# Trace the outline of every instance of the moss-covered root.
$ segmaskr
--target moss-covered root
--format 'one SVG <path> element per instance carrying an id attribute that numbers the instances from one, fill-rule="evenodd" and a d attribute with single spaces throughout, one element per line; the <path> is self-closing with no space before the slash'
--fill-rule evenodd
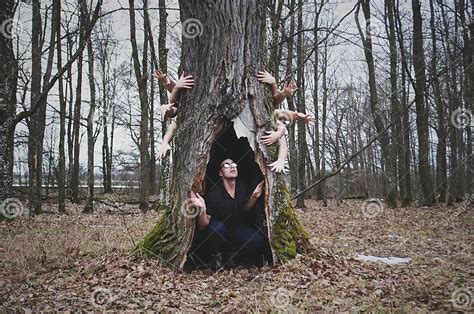
<path id="1" fill-rule="evenodd" d="M 161 248 L 156 244 L 160 244 L 160 240 L 164 238 L 166 230 L 169 230 L 169 225 L 167 217 L 169 215 L 163 214 L 160 219 L 154 227 L 141 242 L 137 244 L 137 245 L 132 251 L 132 255 L 136 256 L 151 257 L 155 256 L 160 255 L 159 249 L 160 250 L 164 248 L 162 246 Z"/>
<path id="2" fill-rule="evenodd" d="M 311 249 L 311 245 L 309 241 L 309 235 L 297 218 L 295 210 L 293 206 L 286 186 L 284 186 L 279 189 L 281 193 L 279 201 L 280 207 L 277 212 L 278 216 L 276 222 L 273 227 L 272 241 L 272 245 L 278 258 L 281 262 L 285 262 L 290 259 L 296 256 L 297 253 L 308 253 Z"/>

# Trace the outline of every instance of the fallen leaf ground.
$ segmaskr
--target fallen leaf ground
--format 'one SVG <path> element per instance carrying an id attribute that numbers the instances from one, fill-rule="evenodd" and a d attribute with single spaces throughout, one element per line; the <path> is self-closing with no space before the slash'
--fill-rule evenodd
<path id="1" fill-rule="evenodd" d="M 298 210 L 298 216 L 311 235 L 311 241 L 320 251 L 307 255 L 301 255 L 284 265 L 256 268 L 239 268 L 212 273 L 205 270 L 181 273 L 163 266 L 156 260 L 135 260 L 128 255 L 131 249 L 152 227 L 159 217 L 157 212 L 140 213 L 137 206 L 121 205 L 120 213 L 112 207 L 98 203 L 96 213 L 89 215 L 80 213 L 82 206 L 67 204 L 68 215 L 48 213 L 33 217 L 21 217 L 9 222 L 1 222 L 0 312 L 12 310 L 81 310 L 92 311 L 117 310 L 246 311 L 379 311 L 425 312 L 434 311 L 473 311 L 472 298 L 474 290 L 473 232 L 474 218 L 472 207 L 466 205 L 385 209 L 374 218 L 368 218 L 361 213 L 362 201 L 347 201 L 338 206 L 332 201 L 327 208 L 312 200 L 306 200 L 307 209 Z M 355 259 L 357 254 L 380 256 L 410 257 L 411 263 L 403 265 L 390 265 L 368 262 L 360 262 Z M 49 210 L 54 212 L 56 205 L 49 205 Z"/>

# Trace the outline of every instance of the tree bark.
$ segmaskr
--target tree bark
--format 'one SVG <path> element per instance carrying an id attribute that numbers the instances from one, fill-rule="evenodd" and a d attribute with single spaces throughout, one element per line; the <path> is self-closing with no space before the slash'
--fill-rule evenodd
<path id="1" fill-rule="evenodd" d="M 73 126 L 72 135 L 73 155 L 70 186 L 71 190 L 71 197 L 74 204 L 79 202 L 80 169 L 80 145 L 79 141 L 80 137 L 80 124 L 81 116 L 82 94 L 83 60 L 83 53 L 82 51 L 78 58 L 77 69 L 77 78 L 75 102 L 74 109 Z M 80 12 L 80 23 L 81 29 L 79 37 L 79 45 L 84 44 L 85 40 L 84 36 L 84 32 L 87 22 L 87 11 L 86 7 L 87 5 L 85 0 L 79 0 Z"/>
<path id="2" fill-rule="evenodd" d="M 17 79 L 18 65 L 14 54 L 12 36 L 0 36 L 0 58 L 3 62 L 0 62 L 0 202 L 1 202 L 12 196 L 13 174 L 14 127 L 14 119 L 16 111 L 17 94 Z M 15 1 L 12 0 L 0 1 L 0 25 L 14 18 L 15 10 Z"/>
<path id="3" fill-rule="evenodd" d="M 297 56 L 297 84 L 299 88 L 297 91 L 297 110 L 302 113 L 306 113 L 305 102 L 305 85 L 304 72 L 305 66 L 303 52 L 304 54 L 303 45 L 303 34 L 302 29 L 304 28 L 303 23 L 303 1 L 299 0 L 298 5 L 298 17 Z M 307 151 L 306 132 L 306 124 L 302 121 L 298 121 L 298 174 L 298 191 L 302 191 L 306 185 L 306 167 L 305 163 Z M 304 195 L 302 195 L 297 198 L 296 206 L 299 208 L 305 208 Z"/>
<path id="4" fill-rule="evenodd" d="M 435 16 L 433 0 L 430 0 L 430 25 L 432 48 L 432 55 L 430 71 L 431 80 L 433 85 L 433 91 L 438 123 L 437 134 L 438 139 L 436 157 L 436 181 L 437 192 L 439 195 L 438 202 L 446 202 L 447 190 L 447 169 L 446 154 L 447 150 L 446 148 L 447 142 L 446 144 L 447 135 L 445 121 L 445 110 L 446 106 L 441 96 L 440 84 L 437 71 L 438 67 L 438 58 L 437 41 L 435 25 Z"/>
<path id="5" fill-rule="evenodd" d="M 358 16 L 359 6 L 356 11 L 356 21 L 363 44 L 364 48 L 364 53 L 367 65 L 370 97 L 370 108 L 374 121 L 375 126 L 377 133 L 383 133 L 380 137 L 382 160 L 385 165 L 387 173 L 384 176 L 384 180 L 387 198 L 387 205 L 392 208 L 397 206 L 396 201 L 397 190 L 395 165 L 394 156 L 392 153 L 393 150 L 388 132 L 384 131 L 385 127 L 383 123 L 381 111 L 379 107 L 379 102 L 376 83 L 375 64 L 373 55 L 372 36 L 370 29 L 371 25 L 370 14 L 370 0 L 363 0 L 361 4 L 366 24 L 365 37 L 359 23 Z"/>
<path id="6" fill-rule="evenodd" d="M 171 208 L 165 211 L 162 217 L 155 227 L 133 251 L 148 256 L 158 256 L 171 266 L 181 269 L 186 261 L 195 229 L 195 219 L 182 214 L 186 207 L 186 198 L 189 190 L 202 193 L 212 144 L 219 133 L 227 127 L 233 127 L 237 136 L 247 138 L 250 148 L 249 153 L 254 152 L 255 161 L 265 180 L 265 210 L 268 227 L 268 234 L 275 262 L 284 261 L 295 256 L 297 252 L 306 252 L 310 247 L 307 233 L 297 219 L 283 175 L 270 172 L 266 165 L 276 158 L 276 149 L 272 147 L 268 148 L 260 142 L 261 135 L 272 126 L 271 118 L 273 111 L 271 97 L 265 87 L 256 80 L 257 71 L 265 67 L 262 63 L 263 49 L 262 40 L 265 3 L 254 0 L 217 2 L 210 8 L 200 1 L 181 1 L 180 2 L 180 15 L 184 31 L 189 30 L 188 23 L 195 22 L 199 36 L 193 37 L 185 32 L 183 38 L 183 62 L 185 74 L 192 74 L 196 83 L 193 89 L 182 95 L 177 118 L 177 129 L 174 141 L 176 150 L 171 187 Z"/>
<path id="7" fill-rule="evenodd" d="M 143 63 L 141 66 L 138 56 L 138 49 L 136 37 L 135 4 L 134 0 L 129 0 L 130 27 L 133 65 L 139 91 L 140 105 L 140 137 L 139 141 L 140 153 L 140 187 L 139 191 L 140 209 L 144 212 L 148 210 L 149 188 L 148 190 L 149 181 L 149 177 L 148 126 L 149 121 L 148 106 L 147 81 L 148 72 L 147 67 L 148 58 L 146 57 L 147 51 L 148 35 L 145 31 L 144 46 L 143 51 L 144 55 L 143 59 Z"/>
<path id="8" fill-rule="evenodd" d="M 166 0 L 159 0 L 159 35 L 158 39 L 159 67 L 164 73 L 168 73 L 167 58 L 168 60 L 168 50 L 166 46 L 167 19 L 166 4 Z M 161 208 L 169 207 L 170 197 L 169 183 L 170 181 L 169 175 L 170 165 L 170 154 L 168 154 L 161 159 L 160 170 L 160 181 L 159 185 L 160 205 Z M 163 105 L 168 103 L 167 91 L 164 85 L 159 83 L 159 90 L 160 104 Z M 163 138 L 169 125 L 167 122 L 161 122 L 161 137 Z"/>
<path id="9" fill-rule="evenodd" d="M 94 53 L 92 45 L 92 40 L 89 38 L 87 41 L 88 63 L 88 74 L 90 97 L 89 110 L 87 118 L 87 168 L 88 176 L 87 181 L 88 189 L 87 200 L 83 212 L 86 213 L 93 213 L 94 187 L 95 176 L 94 173 L 94 148 L 95 144 L 94 125 L 94 118 L 96 103 L 96 91 L 94 71 Z"/>
<path id="10" fill-rule="evenodd" d="M 41 130 L 41 126 L 44 125 L 46 101 L 40 105 L 40 108 L 33 114 L 28 122 L 28 155 L 29 177 L 29 203 L 30 213 L 38 215 L 41 211 L 41 199 L 42 177 L 42 149 L 44 134 L 44 130 Z M 41 5 L 40 0 L 34 0 L 32 3 L 32 39 L 31 80 L 31 105 L 37 102 L 41 93 L 41 77 L 42 67 L 41 63 L 42 53 L 41 35 L 42 25 L 40 9 Z"/>
<path id="11" fill-rule="evenodd" d="M 434 193 L 430 171 L 429 159 L 429 144 L 428 140 L 429 130 L 427 109 L 424 102 L 425 84 L 425 75 L 424 54 L 423 43 L 422 24 L 421 5 L 419 0 L 412 0 L 413 20 L 413 63 L 415 75 L 415 93 L 416 115 L 416 122 L 418 133 L 418 156 L 419 176 L 423 197 L 422 203 L 427 206 L 432 205 L 435 200 Z"/>
<path id="12" fill-rule="evenodd" d="M 290 175 L 290 183 L 291 193 L 296 194 L 298 182 L 298 152 L 296 148 L 295 131 L 295 127 L 294 123 L 291 123 L 288 128 L 288 132 L 289 152 L 288 156 Z M 290 19 L 290 28 L 289 35 L 287 45 L 288 45 L 287 54 L 288 54 L 286 68 L 286 79 L 288 80 L 292 79 L 293 73 L 294 44 L 295 22 L 295 18 L 293 13 Z M 295 109 L 293 98 L 289 98 L 287 101 L 288 105 L 288 109 L 294 111 Z M 291 0 L 289 9 L 292 13 L 296 9 L 295 0 Z"/>
<path id="13" fill-rule="evenodd" d="M 66 100 L 64 94 L 64 85 L 62 76 L 59 77 L 58 82 L 60 108 L 59 145 L 58 175 L 58 209 L 60 213 L 65 213 L 65 197 L 66 193 L 65 189 L 66 179 L 65 154 L 65 130 L 66 108 Z M 53 4 L 57 13 L 56 17 L 59 21 L 56 25 L 57 57 L 57 68 L 59 72 L 62 66 L 61 31 L 61 25 L 60 21 L 61 15 L 61 4 L 60 0 L 54 0 Z"/>

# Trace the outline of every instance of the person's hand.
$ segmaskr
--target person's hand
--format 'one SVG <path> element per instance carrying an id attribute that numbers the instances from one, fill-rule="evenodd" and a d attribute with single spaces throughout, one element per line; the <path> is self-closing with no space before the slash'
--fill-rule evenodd
<path id="1" fill-rule="evenodd" d="M 296 113 L 299 119 L 303 121 L 303 122 L 307 124 L 311 124 L 315 122 L 316 121 L 314 117 L 309 114 L 305 114 L 300 112 L 298 112 Z"/>
<path id="2" fill-rule="evenodd" d="M 193 191 L 190 192 L 190 196 L 189 201 L 191 206 L 192 205 L 201 209 L 205 209 L 206 207 L 205 201 L 198 193 L 194 193 Z"/>
<path id="3" fill-rule="evenodd" d="M 281 136 L 278 132 L 274 131 L 265 131 L 266 135 L 264 135 L 261 137 L 262 141 L 262 143 L 268 146 L 271 145 L 277 141 Z"/>
<path id="4" fill-rule="evenodd" d="M 285 96 L 286 97 L 292 96 L 294 93 L 298 88 L 294 81 L 290 81 L 292 82 L 286 82 L 284 86 L 283 93 Z"/>
<path id="5" fill-rule="evenodd" d="M 278 173 L 283 171 L 284 169 L 284 160 L 277 160 L 267 166 L 271 167 L 271 171 L 274 171 Z"/>
<path id="6" fill-rule="evenodd" d="M 187 76 L 184 76 L 184 72 L 176 83 L 175 88 L 178 89 L 191 89 L 194 85 L 194 80 L 192 76 L 191 75 Z"/>
<path id="7" fill-rule="evenodd" d="M 162 143 L 161 146 L 161 147 L 156 156 L 157 160 L 161 160 L 160 159 L 165 157 L 168 151 L 171 150 L 171 146 L 170 145 L 166 143 Z"/>
<path id="8" fill-rule="evenodd" d="M 266 83 L 270 85 L 272 85 L 276 83 L 276 81 L 274 77 L 268 72 L 266 70 L 264 71 L 259 71 L 257 75 L 258 82 L 259 81 L 263 83 Z"/>
<path id="9" fill-rule="evenodd" d="M 174 118 L 172 117 L 176 116 L 177 108 L 173 105 L 175 104 L 165 104 L 167 105 L 163 105 L 160 107 L 161 115 L 161 120 L 163 120 L 167 118 Z"/>
<path id="10" fill-rule="evenodd" d="M 163 73 L 160 68 L 157 68 L 154 73 L 153 76 L 159 80 L 163 82 L 167 82 L 168 79 L 167 74 Z"/>
<path id="11" fill-rule="evenodd" d="M 258 184 L 253 192 L 251 197 L 254 198 L 258 198 L 260 197 L 262 193 L 262 189 L 264 181 L 263 181 Z"/>

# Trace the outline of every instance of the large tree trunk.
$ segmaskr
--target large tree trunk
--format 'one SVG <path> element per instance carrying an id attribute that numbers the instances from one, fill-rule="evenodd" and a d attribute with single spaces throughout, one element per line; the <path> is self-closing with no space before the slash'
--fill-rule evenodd
<path id="1" fill-rule="evenodd" d="M 175 137 L 175 159 L 173 165 L 173 176 L 171 182 L 171 208 L 165 211 L 162 218 L 155 227 L 135 249 L 135 253 L 141 253 L 147 256 L 158 256 L 172 266 L 181 269 L 186 261 L 192 242 L 195 226 L 195 219 L 183 214 L 186 204 L 185 200 L 189 191 L 203 192 L 205 184 L 206 168 L 211 168 L 217 161 L 212 159 L 211 147 L 218 134 L 225 129 L 233 128 L 237 137 L 248 138 L 249 151 L 239 152 L 242 156 L 253 153 L 257 168 L 252 175 L 260 169 L 265 181 L 265 195 L 264 206 L 268 227 L 268 234 L 272 249 L 274 262 L 286 260 L 295 256 L 297 252 L 306 252 L 310 246 L 307 233 L 297 219 L 283 175 L 270 172 L 266 165 L 276 159 L 276 147 L 268 148 L 259 142 L 261 134 L 272 127 L 271 116 L 273 110 L 269 93 L 256 79 L 257 71 L 264 68 L 262 61 L 263 50 L 262 35 L 264 30 L 265 2 L 255 0 L 214 2 L 213 6 L 206 6 L 205 2 L 181 0 L 180 5 L 183 28 L 183 52 L 185 73 L 193 75 L 196 84 L 193 89 L 182 95 L 177 120 L 177 131 Z M 194 25 L 197 36 L 191 34 Z"/>

